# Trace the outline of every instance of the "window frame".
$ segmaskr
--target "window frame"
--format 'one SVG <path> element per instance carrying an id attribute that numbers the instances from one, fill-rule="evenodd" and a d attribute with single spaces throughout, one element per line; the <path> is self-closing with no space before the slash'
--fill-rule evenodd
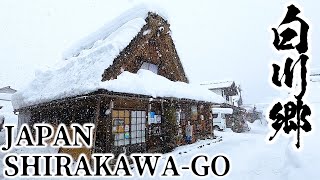
<path id="1" fill-rule="evenodd" d="M 221 117 L 222 119 L 226 119 L 226 114 L 225 113 L 221 113 Z"/>
<path id="2" fill-rule="evenodd" d="M 155 64 L 147 62 L 143 62 L 140 67 L 140 69 L 143 69 L 148 70 L 156 74 L 158 74 L 159 68 L 159 66 Z"/>
<path id="3" fill-rule="evenodd" d="M 218 118 L 218 113 L 212 113 L 212 117 L 213 119 Z"/>
<path id="4" fill-rule="evenodd" d="M 116 109 L 113 109 L 111 113 L 112 115 L 112 134 L 114 142 L 113 141 L 113 146 L 119 147 L 124 146 L 146 143 L 146 111 L 140 110 L 117 109 Z M 123 125 L 121 125 L 115 124 L 115 120 L 122 120 L 123 118 Z M 123 126 L 120 132 L 117 130 L 119 130 L 118 126 Z"/>

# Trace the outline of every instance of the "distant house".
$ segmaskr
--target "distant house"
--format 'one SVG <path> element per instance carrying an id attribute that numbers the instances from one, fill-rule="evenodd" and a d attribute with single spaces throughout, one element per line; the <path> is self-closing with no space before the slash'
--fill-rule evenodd
<path id="1" fill-rule="evenodd" d="M 310 80 L 314 82 L 319 82 L 320 80 L 320 68 L 313 68 L 312 70 L 311 68 L 310 75 Z"/>
<path id="2" fill-rule="evenodd" d="M 18 91 L 15 91 L 17 90 L 11 88 L 10 86 L 8 86 L 0 88 L 0 101 L 11 101 L 11 98 L 12 94 L 13 94 Z"/>
<path id="3" fill-rule="evenodd" d="M 237 87 L 234 81 L 216 81 L 218 82 L 202 83 L 201 85 L 206 88 L 215 93 L 223 97 L 225 101 L 225 103 L 230 104 L 228 105 L 238 106 L 238 102 L 243 100 L 242 99 L 239 91 L 239 87 Z"/>
<path id="4" fill-rule="evenodd" d="M 200 86 L 188 84 L 188 80 L 171 36 L 170 25 L 163 14 L 146 6 L 139 6 L 124 13 L 85 40 L 65 54 L 67 60 L 64 66 L 37 76 L 35 80 L 23 91 L 16 93 L 13 97 L 13 104 L 16 112 L 19 112 L 19 124 L 25 123 L 32 124 L 40 122 L 46 122 L 55 125 L 62 123 L 68 125 L 72 123 L 94 123 L 96 126 L 94 146 L 88 153 L 97 152 L 105 153 L 110 152 L 116 154 L 126 152 L 127 154 L 139 152 L 165 152 L 167 147 L 184 144 L 185 128 L 189 121 L 193 128 L 193 142 L 212 135 L 212 127 L 210 110 L 212 105 L 225 102 L 220 96 Z"/>
<path id="5" fill-rule="evenodd" d="M 11 112 L 13 115 L 12 108 L 10 100 L 11 102 L 11 96 L 17 91 L 9 86 L 7 86 L 5 87 L 0 88 L 0 132 L 2 129 L 3 125 L 5 121 L 5 116 L 8 115 L 4 113 L 8 113 L 7 111 Z"/>

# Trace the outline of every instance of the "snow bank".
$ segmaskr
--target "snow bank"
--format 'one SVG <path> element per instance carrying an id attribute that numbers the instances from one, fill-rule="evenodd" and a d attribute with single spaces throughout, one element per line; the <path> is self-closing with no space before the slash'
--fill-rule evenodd
<path id="1" fill-rule="evenodd" d="M 247 122 L 248 126 L 250 127 L 250 131 L 247 133 L 256 134 L 266 134 L 269 130 L 267 125 L 267 121 L 264 119 L 258 119 L 253 122 L 254 123 Z"/>
<path id="2" fill-rule="evenodd" d="M 296 141 L 296 139 L 288 139 L 288 145 L 285 152 L 286 162 L 285 160 L 284 166 L 287 172 L 285 178 L 290 179 L 318 179 L 315 177 L 319 177 L 320 156 L 319 153 L 320 143 L 319 139 L 320 133 L 319 129 L 320 125 L 320 115 L 319 111 L 317 111 L 320 107 L 320 93 L 319 95 L 320 87 L 320 82 L 312 82 L 307 86 L 310 86 L 310 91 L 308 95 L 308 100 L 312 108 L 312 119 L 308 118 L 308 119 L 312 124 L 312 131 L 305 136 L 302 136 L 303 149 L 299 153 L 292 151 L 292 145 L 291 143 Z"/>

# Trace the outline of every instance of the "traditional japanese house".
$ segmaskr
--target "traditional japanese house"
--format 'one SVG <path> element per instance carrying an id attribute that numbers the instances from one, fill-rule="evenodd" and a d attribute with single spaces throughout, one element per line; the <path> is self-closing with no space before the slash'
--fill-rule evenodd
<path id="1" fill-rule="evenodd" d="M 228 105 L 238 106 L 239 101 L 241 101 L 242 101 L 241 96 L 239 91 L 239 87 L 236 85 L 234 81 L 215 81 L 207 83 L 202 83 L 201 85 L 206 88 L 215 93 L 221 96 L 225 99 L 225 103 L 230 104 Z M 243 102 L 239 103 L 241 104 Z"/>
<path id="2" fill-rule="evenodd" d="M 186 124 L 190 121 L 193 126 L 193 141 L 212 136 L 210 109 L 213 104 L 223 103 L 223 99 L 214 93 L 200 86 L 188 84 L 188 80 L 171 36 L 170 26 L 166 17 L 163 13 L 148 6 L 139 6 L 129 10 L 94 33 L 64 54 L 66 60 L 52 70 L 39 74 L 33 82 L 24 90 L 13 95 L 14 110 L 19 113 L 19 124 L 26 123 L 31 124 L 39 122 L 48 122 L 54 125 L 61 123 L 68 125 L 72 123 L 92 123 L 96 124 L 94 147 L 87 153 L 100 152 L 111 152 L 117 154 L 124 152 L 128 153 L 139 152 L 164 152 L 184 143 L 184 133 Z"/>
<path id="3" fill-rule="evenodd" d="M 17 90 L 11 88 L 10 86 L 8 86 L 0 88 L 0 102 L 3 101 L 11 101 L 11 98 L 12 94 L 13 94 L 18 91 L 15 91 Z"/>
<path id="4" fill-rule="evenodd" d="M 12 112 L 13 112 L 12 106 L 11 103 L 11 96 L 17 91 L 9 86 L 5 86 L 5 87 L 0 88 L 0 131 L 1 131 L 3 126 L 5 122 L 9 122 L 4 119 L 11 119 L 12 116 L 14 116 Z"/>
<path id="5" fill-rule="evenodd" d="M 214 82 L 209 82 L 203 83 L 200 85 L 215 93 L 219 95 L 224 98 L 224 103 L 215 106 L 215 107 L 224 108 L 232 108 L 234 113 L 230 114 L 226 114 L 224 115 L 226 120 L 226 126 L 227 128 L 231 128 L 234 132 L 239 132 L 237 133 L 244 132 L 248 130 L 249 130 L 246 121 L 247 114 L 245 109 L 241 107 L 242 103 L 241 89 L 240 86 L 237 86 L 234 81 L 212 81 Z"/>
<path id="6" fill-rule="evenodd" d="M 310 70 L 310 80 L 313 82 L 319 82 L 320 80 L 320 68 L 314 68 Z"/>

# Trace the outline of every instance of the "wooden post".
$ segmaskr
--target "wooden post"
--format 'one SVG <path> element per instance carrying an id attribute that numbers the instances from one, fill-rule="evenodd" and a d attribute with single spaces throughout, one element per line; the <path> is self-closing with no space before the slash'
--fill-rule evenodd
<path id="1" fill-rule="evenodd" d="M 98 125 L 99 119 L 100 111 L 101 97 L 99 96 L 96 108 L 96 113 L 95 120 L 94 125 L 95 123 L 95 129 L 94 133 L 93 148 L 91 150 L 91 154 L 95 152 L 96 146 L 96 139 L 98 126 L 99 124 Z"/>
<path id="2" fill-rule="evenodd" d="M 149 131 L 151 124 L 150 125 L 150 120 L 149 113 L 150 113 L 152 108 L 152 104 L 151 104 L 152 102 L 150 98 L 147 105 L 146 119 L 145 134 L 146 152 L 147 151 L 148 153 L 149 149 L 149 146 L 148 145 L 150 144 L 149 140 L 150 142 L 151 132 Z"/>

